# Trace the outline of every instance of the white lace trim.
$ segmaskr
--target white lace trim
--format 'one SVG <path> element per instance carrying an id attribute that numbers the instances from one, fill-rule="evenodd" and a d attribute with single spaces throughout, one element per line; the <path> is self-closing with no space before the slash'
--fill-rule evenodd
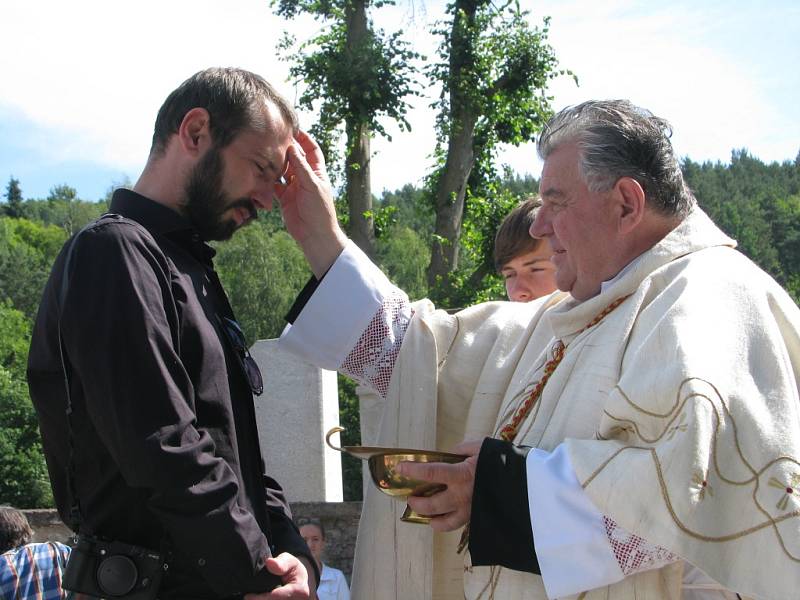
<path id="1" fill-rule="evenodd" d="M 602 516 L 609 542 L 621 569 L 625 576 L 644 571 L 659 568 L 678 560 L 680 558 L 669 551 L 619 527 L 615 521 L 606 516 Z"/>
<path id="2" fill-rule="evenodd" d="M 378 392 L 381 397 L 385 398 L 395 363 L 406 331 L 412 315 L 411 305 L 404 293 L 397 291 L 386 297 L 371 321 L 341 365 L 340 370 L 344 373 Z"/>

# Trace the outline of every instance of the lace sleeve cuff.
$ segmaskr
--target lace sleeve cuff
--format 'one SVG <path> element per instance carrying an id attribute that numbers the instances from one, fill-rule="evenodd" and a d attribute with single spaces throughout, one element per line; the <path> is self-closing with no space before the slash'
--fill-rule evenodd
<path id="1" fill-rule="evenodd" d="M 320 367 L 333 370 L 339 369 L 349 354 L 357 345 L 362 335 L 378 313 L 383 310 L 384 302 L 389 296 L 401 296 L 408 303 L 404 293 L 394 286 L 354 243 L 350 241 L 295 319 L 294 323 L 285 328 L 280 341 L 282 347 L 309 362 Z"/>
<path id="2" fill-rule="evenodd" d="M 576 477 L 567 453 L 562 445 L 550 453 L 535 449 L 528 454 L 527 467 L 529 504 L 535 549 L 548 597 L 560 597 L 611 584 L 637 572 L 661 567 L 679 559 L 666 549 L 650 543 L 618 526 L 614 520 L 600 513 L 588 498 Z"/>

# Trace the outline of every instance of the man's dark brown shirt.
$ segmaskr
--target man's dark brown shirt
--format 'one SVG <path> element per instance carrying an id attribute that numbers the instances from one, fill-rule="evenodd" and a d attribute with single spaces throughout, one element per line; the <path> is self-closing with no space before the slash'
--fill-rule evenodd
<path id="1" fill-rule="evenodd" d="M 264 557 L 284 551 L 311 557 L 292 521 L 279 485 L 263 475 L 251 389 L 239 356 L 223 330 L 222 319 L 234 317 L 212 265 L 214 250 L 203 242 L 191 225 L 174 211 L 128 190 L 116 191 L 110 209 L 126 219 L 105 216 L 79 235 L 71 260 L 61 323 L 73 408 L 75 486 L 81 509 L 81 531 L 157 550 L 166 538 L 173 555 L 160 598 L 222 598 L 244 592 L 271 589 L 277 581 L 263 569 Z M 58 340 L 58 302 L 66 255 L 62 249 L 45 290 L 33 334 L 28 369 L 30 392 L 39 416 L 45 452 L 56 502 L 62 518 L 69 524 L 71 501 L 67 477 L 69 449 L 65 394 Z"/>

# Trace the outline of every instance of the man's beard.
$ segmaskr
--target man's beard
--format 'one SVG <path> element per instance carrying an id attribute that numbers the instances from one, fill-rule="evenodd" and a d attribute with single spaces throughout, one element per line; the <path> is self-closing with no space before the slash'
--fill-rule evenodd
<path id="1" fill-rule="evenodd" d="M 231 208 L 243 207 L 249 211 L 251 220 L 257 217 L 255 206 L 250 198 L 244 197 L 231 201 L 222 189 L 224 169 L 222 154 L 216 146 L 208 150 L 205 155 L 193 169 L 189 176 L 184 190 L 186 215 L 198 231 L 204 240 L 228 240 L 239 227 L 233 217 L 223 218 L 223 214 Z"/>

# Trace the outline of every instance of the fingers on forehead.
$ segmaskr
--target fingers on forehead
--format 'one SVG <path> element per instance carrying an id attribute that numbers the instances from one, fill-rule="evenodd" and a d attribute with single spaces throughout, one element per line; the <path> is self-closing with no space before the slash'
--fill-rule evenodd
<path id="1" fill-rule="evenodd" d="M 295 136 L 295 146 L 303 154 L 307 153 L 322 154 L 320 147 L 314 139 L 304 131 L 299 131 Z"/>
<path id="2" fill-rule="evenodd" d="M 301 144 L 307 144 L 313 146 L 317 146 L 316 141 L 306 132 L 302 130 L 298 130 L 294 137 L 297 142 Z"/>

